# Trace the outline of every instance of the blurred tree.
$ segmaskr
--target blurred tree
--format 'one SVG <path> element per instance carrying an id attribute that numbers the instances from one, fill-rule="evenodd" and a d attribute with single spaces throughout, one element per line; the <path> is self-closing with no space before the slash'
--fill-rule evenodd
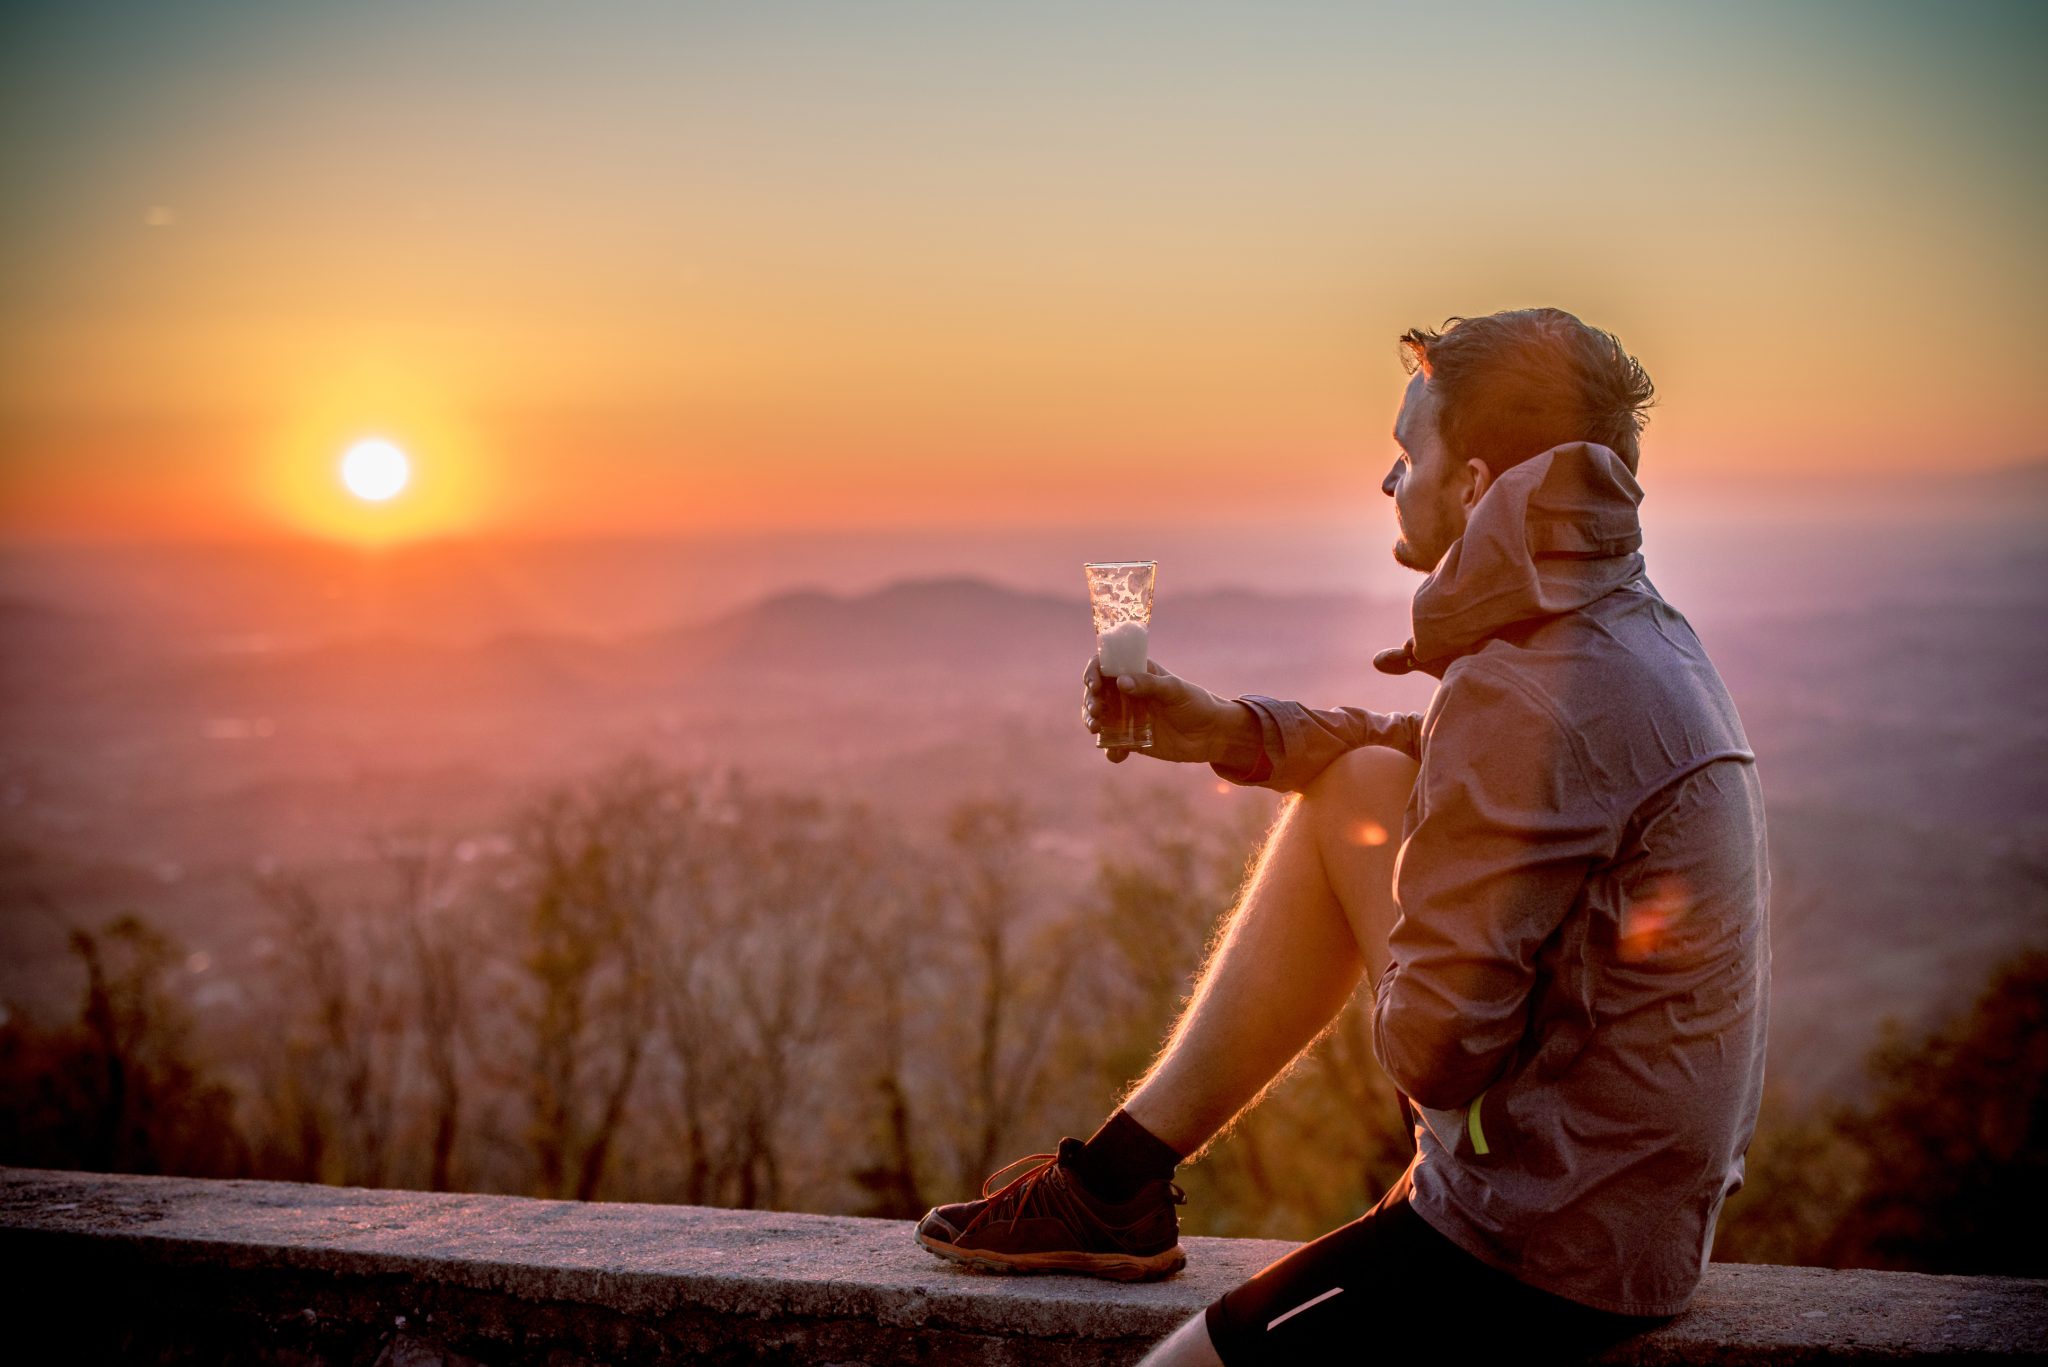
<path id="1" fill-rule="evenodd" d="M 2032 950 L 2003 966 L 1968 1012 L 1913 1045 L 1893 1025 L 1871 1057 L 1870 1069 L 1879 1089 L 1873 1101 L 1838 1121 L 1844 1138 L 1867 1156 L 1859 1201 L 1819 1252 L 1819 1261 L 1831 1266 L 1868 1266 L 1963 1274 L 2048 1275 L 2041 1230 L 2048 1213 L 2048 953 Z"/>
<path id="2" fill-rule="evenodd" d="M 655 902 L 675 877 L 686 831 L 676 819 L 683 806 L 673 780 L 644 755 L 636 754 L 575 784 L 549 790 L 528 804 L 516 819 L 514 896 L 523 994 L 518 1011 L 528 1097 L 527 1134 L 537 1195 L 589 1200 L 597 1195 L 656 1023 L 650 921 Z"/>
<path id="3" fill-rule="evenodd" d="M 345 906 L 316 887 L 312 877 L 301 870 L 257 874 L 255 885 L 277 920 L 283 977 L 277 987 L 282 1025 L 264 1093 L 271 1119 L 270 1160 L 294 1180 L 377 1186 L 388 1180 L 399 1094 L 402 1042 L 407 1025 L 405 1004 L 398 990 L 396 929 L 379 908 Z"/>
<path id="4" fill-rule="evenodd" d="M 1799 1110 L 1767 1076 L 1757 1129 L 1745 1157 L 1745 1185 L 1726 1202 L 1717 1226 L 1712 1255 L 1719 1261 L 1798 1265 L 1809 1265 L 1855 1205 L 1866 1177 L 1868 1155 L 1830 1120 L 1841 1108 L 1823 1108 L 1815 1115 Z"/>
<path id="5" fill-rule="evenodd" d="M 975 798 L 956 803 L 947 820 L 947 853 L 951 860 L 936 900 L 943 909 L 946 943 L 956 947 L 957 961 L 947 968 L 951 1028 L 963 1048 L 932 1111 L 938 1131 L 952 1139 L 952 1168 L 961 1190 L 979 1190 L 983 1178 L 1011 1156 L 1009 1148 L 1046 1082 L 1054 1042 L 1086 931 L 1070 922 L 1031 924 L 1023 856 L 1028 818 L 1016 798 Z"/>
<path id="6" fill-rule="evenodd" d="M 1828 1107 L 1815 1116 L 1761 1123 L 1748 1162 L 1749 1180 L 1725 1211 L 1715 1250 L 1724 1259 L 1965 1274 L 2048 1275 L 2038 1231 L 2048 1214 L 2048 953 L 2030 949 L 1997 970 L 1972 1008 L 1915 1043 L 1893 1022 L 1868 1060 L 1875 1091 L 1865 1105 Z"/>
<path id="7" fill-rule="evenodd" d="M 427 1188 L 436 1191 L 453 1190 L 456 1153 L 475 1042 L 470 997 L 475 989 L 471 972 L 485 950 L 455 881 L 446 844 L 430 836 L 386 834 L 374 842 L 396 885 L 396 907 L 409 1007 L 406 1015 L 416 1030 L 420 1067 L 426 1086 Z"/>
<path id="8" fill-rule="evenodd" d="M 855 968 L 848 983 L 849 1025 L 865 1043 L 867 1096 L 873 1111 L 866 1151 L 871 1158 L 851 1174 L 864 1199 L 855 1213 L 884 1218 L 917 1218 L 929 1207 L 921 1181 L 913 1100 L 912 1053 L 919 1027 L 929 1018 L 929 1004 L 939 994 L 922 990 L 932 962 L 939 957 L 938 930 L 942 915 L 941 889 L 928 873 L 905 866 L 907 852 L 898 852 L 887 889 L 852 927 Z"/>
<path id="9" fill-rule="evenodd" d="M 832 809 L 814 800 L 758 796 L 748 802 L 746 817 L 736 825 L 727 870 L 734 876 L 722 900 L 728 932 L 723 938 L 726 1028 L 735 1063 L 729 1110 L 734 1123 L 725 1158 L 731 1200 L 740 1205 L 779 1204 L 786 1198 L 784 1150 L 789 1135 L 811 1131 L 841 1098 L 825 1094 L 845 1084 L 829 1066 L 835 1046 L 866 1049 L 865 1037 L 849 1038 L 845 996 L 855 970 L 856 927 L 883 892 L 877 836 L 864 812 Z"/>
<path id="10" fill-rule="evenodd" d="M 206 1176 L 240 1176 L 249 1170 L 249 1154 L 236 1127 L 232 1093 L 208 1077 L 193 1053 L 191 1020 L 171 983 L 187 956 L 171 939 L 131 912 L 97 929 L 74 928 L 68 943 L 87 975 L 79 1019 L 69 1027 L 45 1028 L 26 1012 L 10 1005 L 0 1023 L 0 1162 L 31 1166 Z"/>
<path id="11" fill-rule="evenodd" d="M 828 1118 L 857 1109 L 873 1043 L 873 982 L 863 973 L 863 926 L 893 918 L 895 844 L 865 810 L 810 798 L 754 793 L 735 781 L 703 794 L 694 810 L 697 855 L 685 896 L 669 899 L 658 918 L 656 990 L 674 1066 L 666 1096 L 677 1118 L 685 1162 L 677 1196 L 688 1201 L 748 1207 L 783 1205 L 801 1190 L 814 1202 L 846 1176 L 826 1153 L 835 1147 Z"/>

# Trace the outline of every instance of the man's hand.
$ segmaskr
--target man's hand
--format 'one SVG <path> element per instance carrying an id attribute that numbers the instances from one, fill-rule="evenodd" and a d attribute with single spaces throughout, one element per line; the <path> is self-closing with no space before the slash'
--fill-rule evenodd
<path id="1" fill-rule="evenodd" d="M 1141 699 L 1152 722 L 1154 744 L 1138 753 L 1166 761 L 1211 763 L 1258 752 L 1258 722 L 1248 706 L 1233 700 L 1224 700 L 1148 661 L 1146 674 L 1108 678 L 1101 673 L 1097 657 L 1091 656 L 1084 672 L 1084 724 L 1091 733 L 1100 732 L 1100 715 L 1112 702 L 1107 692 L 1117 688 L 1126 704 Z M 1111 762 L 1122 762 L 1133 751 L 1123 748 L 1109 748 L 1104 753 Z"/>

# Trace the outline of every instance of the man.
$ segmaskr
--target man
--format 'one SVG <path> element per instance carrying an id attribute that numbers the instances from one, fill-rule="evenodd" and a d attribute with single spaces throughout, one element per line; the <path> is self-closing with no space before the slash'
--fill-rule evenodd
<path id="1" fill-rule="evenodd" d="M 1577 1355 L 1680 1312 L 1695 1292 L 1723 1200 L 1740 1187 L 1761 1092 L 1769 966 L 1765 824 L 1755 759 L 1724 686 L 1689 625 L 1644 576 L 1637 438 L 1653 386 L 1615 338 L 1555 309 L 1460 319 L 1401 338 L 1410 379 L 1393 433 L 1400 450 L 1381 487 L 1396 502 L 1397 561 L 1428 575 L 1414 596 L 1411 640 L 1374 661 L 1389 674 L 1421 669 L 1441 682 L 1423 714 L 1313 709 L 1256 695 L 1226 701 L 1149 663 L 1146 676 L 1083 678 L 1089 727 L 1109 686 L 1151 706 L 1159 760 L 1209 763 L 1223 778 L 1300 795 L 1287 802 L 1160 1058 L 1100 1129 L 980 1200 L 936 1208 L 919 1223 L 918 1241 L 942 1256 L 986 1266 L 1143 1279 L 1180 1268 L 1174 1165 L 1201 1150 L 1316 1038 L 1370 973 L 1373 1047 L 1415 1125 L 1416 1157 L 1370 1213 L 1299 1249 L 1218 1300 L 1154 1351 L 1154 1364 L 1309 1362 L 1419 1349 L 1544 1359 Z"/>

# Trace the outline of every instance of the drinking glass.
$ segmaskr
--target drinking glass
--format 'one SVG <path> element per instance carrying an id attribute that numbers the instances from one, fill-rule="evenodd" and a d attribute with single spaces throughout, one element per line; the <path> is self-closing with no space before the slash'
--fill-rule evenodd
<path id="1" fill-rule="evenodd" d="M 1113 682 L 1118 674 L 1140 675 L 1147 672 L 1149 627 L 1157 570 L 1156 560 L 1084 563 L 1096 634 L 1099 669 L 1108 682 L 1098 706 L 1096 744 L 1098 748 L 1148 749 L 1155 740 L 1150 716 L 1140 699 L 1126 698 Z"/>

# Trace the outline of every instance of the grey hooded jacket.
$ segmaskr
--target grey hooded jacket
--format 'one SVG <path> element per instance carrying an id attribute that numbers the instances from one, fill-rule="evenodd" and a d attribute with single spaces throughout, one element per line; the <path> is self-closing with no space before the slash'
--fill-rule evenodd
<path id="1" fill-rule="evenodd" d="M 1337 756 L 1359 745 L 1390 745 L 1420 762 L 1395 862 L 1390 964 L 1376 985 L 1372 1036 L 1378 1061 L 1419 1111 L 1416 1157 L 1403 1178 L 1417 1213 L 1472 1255 L 1546 1291 L 1616 1313 L 1668 1316 L 1685 1308 L 1699 1283 L 1723 1201 L 1741 1186 L 1763 1082 L 1770 957 L 1765 815 L 1757 767 L 1733 703 L 1690 625 L 1645 578 L 1638 510 L 1643 490 L 1613 450 L 1572 442 L 1508 469 L 1475 504 L 1464 533 L 1414 595 L 1412 640 L 1374 662 L 1389 674 L 1420 668 L 1441 680 L 1426 712 L 1402 715 L 1244 697 L 1261 720 L 1265 754 L 1247 771 L 1216 770 L 1229 781 L 1299 792 Z"/>

